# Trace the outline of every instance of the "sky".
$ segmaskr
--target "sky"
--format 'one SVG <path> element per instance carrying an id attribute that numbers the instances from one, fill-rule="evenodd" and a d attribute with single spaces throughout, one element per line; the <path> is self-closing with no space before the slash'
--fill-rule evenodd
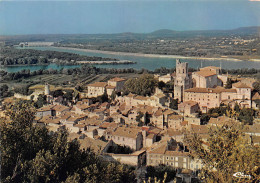
<path id="1" fill-rule="evenodd" d="M 260 1 L 236 0 L 159 0 L 155 1 L 147 0 L 118 0 L 114 1 L 108 0 L 99 0 L 63 1 L 59 0 L 53 1 L 35 0 L 19 1 L 5 0 L 7 1 L 0 0 L 0 35 L 40 34 L 86 34 L 109 33 L 134 32 L 139 33 L 146 33 L 155 31 L 161 29 L 168 29 L 180 31 L 191 30 L 217 30 L 234 29 L 239 27 L 254 26 L 260 26 Z"/>

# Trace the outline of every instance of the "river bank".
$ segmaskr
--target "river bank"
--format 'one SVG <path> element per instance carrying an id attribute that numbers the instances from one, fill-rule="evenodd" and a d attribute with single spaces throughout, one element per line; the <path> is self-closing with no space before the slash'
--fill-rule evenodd
<path id="1" fill-rule="evenodd" d="M 108 64 L 133 64 L 137 63 L 132 61 L 126 60 L 121 60 L 117 61 L 75 61 L 79 64 L 95 64 L 99 65 Z"/>
<path id="2" fill-rule="evenodd" d="M 150 54 L 137 53 L 121 52 L 108 51 L 98 50 L 84 49 L 80 48 L 66 47 L 52 47 L 55 48 L 69 50 L 79 51 L 86 52 L 99 53 L 104 54 L 108 54 L 126 56 L 135 56 L 139 57 L 156 58 L 162 58 L 185 59 L 203 60 L 213 61 L 216 60 L 231 61 L 246 61 L 240 59 L 235 58 L 223 57 L 214 58 L 196 57 L 189 57 L 177 55 L 168 55 Z M 248 59 L 250 60 L 245 60 L 247 61 L 254 62 L 260 62 L 260 59 Z"/>

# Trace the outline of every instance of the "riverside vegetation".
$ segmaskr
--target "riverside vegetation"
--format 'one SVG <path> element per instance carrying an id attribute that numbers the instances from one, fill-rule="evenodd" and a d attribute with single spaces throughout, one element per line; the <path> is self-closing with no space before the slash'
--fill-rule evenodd
<path id="1" fill-rule="evenodd" d="M 64 64 L 76 64 L 76 61 L 118 61 L 117 59 L 109 58 L 96 57 L 84 56 L 72 53 L 65 52 L 49 51 L 44 51 L 29 49 L 16 49 L 12 47 L 8 47 L 4 48 L 0 48 L 0 65 L 6 66 L 17 65 L 32 65 L 36 64 L 41 65 L 53 63 Z"/>

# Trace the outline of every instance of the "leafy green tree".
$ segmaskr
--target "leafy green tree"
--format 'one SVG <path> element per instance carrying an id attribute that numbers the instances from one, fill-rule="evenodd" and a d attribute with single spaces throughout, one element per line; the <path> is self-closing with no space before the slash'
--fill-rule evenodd
<path id="1" fill-rule="evenodd" d="M 242 108 L 244 109 L 240 109 L 239 116 L 238 115 L 238 120 L 242 122 L 247 125 L 251 125 L 253 124 L 253 120 L 255 115 L 255 110 L 250 108 Z"/>
<path id="2" fill-rule="evenodd" d="M 202 114 L 200 118 L 201 124 L 202 125 L 204 125 L 208 123 L 210 119 L 210 116 L 207 114 Z"/>
<path id="3" fill-rule="evenodd" d="M 177 110 L 178 110 L 178 99 L 173 99 L 172 102 L 171 102 L 169 107 L 172 109 Z"/>
<path id="4" fill-rule="evenodd" d="M 159 89 L 163 89 L 166 85 L 163 81 L 159 81 L 161 82 L 158 82 L 158 87 Z"/>
<path id="5" fill-rule="evenodd" d="M 8 91 L 9 87 L 5 84 L 4 84 L 0 86 L 0 97 L 5 97 L 9 96 L 9 92 Z"/>
<path id="6" fill-rule="evenodd" d="M 253 90 L 259 93 L 260 93 L 260 81 L 258 81 L 254 83 L 253 86 Z"/>
<path id="7" fill-rule="evenodd" d="M 149 177 L 153 179 L 155 179 L 155 178 L 160 180 L 164 180 L 164 182 L 169 182 L 175 178 L 176 174 L 176 172 L 174 168 L 169 166 L 164 165 L 161 165 L 157 166 L 148 166 L 147 169 L 147 177 Z M 165 174 L 167 175 L 165 180 Z"/>
<path id="8" fill-rule="evenodd" d="M 33 92 L 29 90 L 29 86 L 27 85 L 28 86 L 23 86 L 15 88 L 14 91 L 17 93 L 19 93 L 23 95 L 29 95 Z"/>
<path id="9" fill-rule="evenodd" d="M 39 108 L 44 107 L 42 106 L 47 104 L 46 95 L 44 95 L 40 94 L 38 97 L 36 102 L 35 103 L 35 107 L 37 108 Z"/>
<path id="10" fill-rule="evenodd" d="M 127 90 L 129 92 L 134 93 L 140 95 L 147 96 L 145 95 L 150 95 L 154 92 L 155 88 L 157 85 L 157 81 L 154 77 L 153 75 L 147 74 L 143 74 L 138 78 L 134 78 L 128 79 L 125 83 L 125 90 Z"/>
<path id="11" fill-rule="evenodd" d="M 233 82 L 231 78 L 228 78 L 227 81 L 225 88 L 228 89 L 232 88 L 232 84 Z"/>
<path id="12" fill-rule="evenodd" d="M 63 92 L 60 88 L 59 90 L 55 90 L 52 95 L 54 96 L 52 97 L 57 97 L 65 95 L 64 94 Z"/>
<path id="13" fill-rule="evenodd" d="M 135 151 L 128 146 L 123 145 L 125 146 L 117 145 L 115 145 L 117 146 L 113 146 L 109 147 L 107 152 L 109 153 L 122 154 L 130 154 Z"/>
<path id="14" fill-rule="evenodd" d="M 116 96 L 116 93 L 117 92 L 113 91 L 110 97 L 112 101 L 115 100 Z"/>
<path id="15" fill-rule="evenodd" d="M 144 114 L 143 113 L 139 111 L 137 116 L 136 117 L 136 121 L 138 122 L 138 126 L 143 126 L 144 124 L 144 123 L 141 119 L 143 118 Z"/>
<path id="16" fill-rule="evenodd" d="M 237 102 L 234 107 L 234 111 L 238 113 L 240 112 L 240 107 Z"/>
<path id="17" fill-rule="evenodd" d="M 73 92 L 75 91 L 71 90 L 67 90 L 63 96 L 66 100 L 71 101 L 73 98 Z"/>
<path id="18" fill-rule="evenodd" d="M 217 182 L 221 183 L 242 182 L 257 182 L 260 180 L 259 171 L 260 173 L 259 160 L 259 153 L 260 149 L 258 146 L 254 146 L 247 142 L 242 131 L 242 126 L 229 126 L 225 125 L 223 126 L 214 128 L 209 130 L 209 137 L 207 140 L 208 148 L 203 147 L 203 142 L 201 137 L 198 134 L 186 135 L 185 142 L 188 144 L 191 151 L 191 156 L 201 160 L 204 166 L 203 167 L 200 174 L 200 178 L 205 182 L 213 183 Z M 238 179 L 232 175 L 237 172 L 241 172 L 246 175 L 250 175 L 252 179 Z"/>
<path id="19" fill-rule="evenodd" d="M 99 96 L 96 98 L 98 102 L 102 103 L 106 102 L 110 101 L 109 100 L 106 90 L 105 90 L 104 94 L 100 96 Z"/>

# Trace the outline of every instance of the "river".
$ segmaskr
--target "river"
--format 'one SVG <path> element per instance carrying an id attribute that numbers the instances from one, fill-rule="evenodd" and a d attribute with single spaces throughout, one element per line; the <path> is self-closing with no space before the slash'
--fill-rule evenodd
<path id="1" fill-rule="evenodd" d="M 60 48 L 52 47 L 31 47 L 26 49 L 49 50 L 54 51 L 58 51 L 74 53 L 82 55 L 94 56 L 105 57 L 116 58 L 120 60 L 128 60 L 136 62 L 136 64 L 123 65 L 95 65 L 96 67 L 109 68 L 129 68 L 140 69 L 144 68 L 150 70 L 154 70 L 162 67 L 171 68 L 175 67 L 175 58 L 167 58 L 149 57 L 141 56 L 125 55 L 121 54 L 119 55 L 107 53 L 98 53 L 94 51 L 75 50 L 69 49 Z M 260 69 L 260 62 L 248 61 L 242 61 L 220 60 L 211 60 L 189 59 L 191 58 L 186 59 L 182 58 L 181 61 L 189 63 L 189 67 L 195 68 L 209 66 L 216 66 L 220 67 L 224 69 L 232 69 L 251 68 Z M 53 69 L 70 68 L 81 67 L 78 65 L 70 65 L 62 66 L 54 64 L 52 64 L 45 66 L 40 65 L 28 66 L 16 66 L 4 67 L 1 69 L 11 72 L 15 72 L 19 71 L 23 69 L 29 69 L 32 71 L 42 69 Z"/>

